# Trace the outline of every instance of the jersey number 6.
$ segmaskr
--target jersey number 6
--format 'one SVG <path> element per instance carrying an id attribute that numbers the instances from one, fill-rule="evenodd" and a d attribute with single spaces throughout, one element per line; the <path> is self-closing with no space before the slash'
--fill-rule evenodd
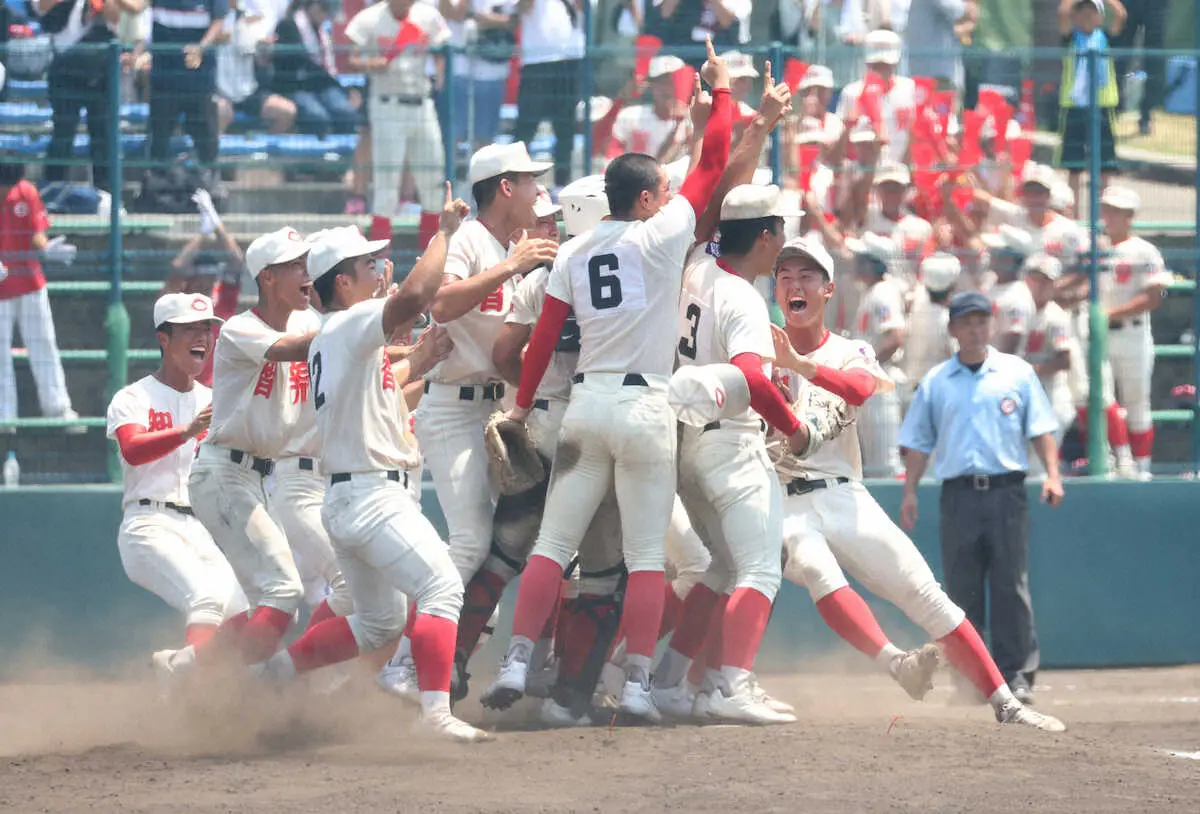
<path id="1" fill-rule="evenodd" d="M 588 268 L 592 306 L 597 310 L 613 309 L 622 303 L 622 293 L 620 280 L 616 273 L 619 271 L 618 259 L 615 254 L 609 253 L 595 256 L 589 259 Z"/>
<path id="2" fill-rule="evenodd" d="M 314 409 L 320 409 L 325 402 L 325 398 L 321 390 L 322 360 L 320 351 L 312 356 L 309 365 L 309 371 L 313 389 L 314 397 Z"/>

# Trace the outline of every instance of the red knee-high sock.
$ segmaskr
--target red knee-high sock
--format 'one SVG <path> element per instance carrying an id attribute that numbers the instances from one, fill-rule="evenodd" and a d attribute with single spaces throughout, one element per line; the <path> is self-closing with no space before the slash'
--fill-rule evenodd
<path id="1" fill-rule="evenodd" d="M 736 588 L 729 600 L 723 622 L 723 645 L 721 665 L 739 668 L 750 671 L 767 625 L 771 609 L 771 602 L 766 595 L 753 588 Z"/>
<path id="2" fill-rule="evenodd" d="M 721 634 L 721 630 L 728 601 L 728 596 L 721 594 L 715 600 L 712 608 L 708 616 L 702 650 L 692 662 L 687 674 L 687 680 L 691 685 L 699 687 L 703 684 L 708 658 L 708 643 L 714 640 L 718 640 L 714 646 L 717 648 L 717 662 L 723 642 Z M 714 669 L 720 669 L 718 664 Z"/>
<path id="3" fill-rule="evenodd" d="M 310 629 L 324 621 L 336 617 L 335 613 L 329 605 L 327 600 L 322 600 L 317 607 L 313 610 L 307 623 L 306 630 Z"/>
<path id="4" fill-rule="evenodd" d="M 424 211 L 420 215 L 418 235 L 418 251 L 423 251 L 428 245 L 438 231 L 440 220 L 440 213 Z"/>
<path id="5" fill-rule="evenodd" d="M 664 571 L 638 571 L 630 574 L 627 583 L 624 604 L 626 623 L 627 654 L 652 658 L 657 642 L 657 636 L 662 616 Z"/>
<path id="6" fill-rule="evenodd" d="M 195 645 L 196 658 L 200 664 L 221 659 L 237 648 L 242 632 L 250 620 L 250 611 L 244 611 L 227 618 L 207 641 Z"/>
<path id="7" fill-rule="evenodd" d="M 456 648 L 458 658 L 467 659 L 474 653 L 484 630 L 501 597 L 507 582 L 503 577 L 481 568 L 465 587 L 463 606 L 459 621 Z"/>
<path id="8" fill-rule="evenodd" d="M 219 625 L 207 624 L 191 624 L 186 626 L 185 637 L 185 646 L 190 645 L 196 647 L 200 647 L 211 639 L 219 629 Z"/>
<path id="9" fill-rule="evenodd" d="M 705 642 L 703 661 L 706 669 L 720 670 L 722 662 L 724 647 L 724 620 L 727 612 L 730 599 L 729 595 L 722 595 L 718 601 L 713 619 L 714 623 Z"/>
<path id="10" fill-rule="evenodd" d="M 664 601 L 662 618 L 660 624 L 658 635 L 660 641 L 674 630 L 679 620 L 684 603 L 678 596 L 670 582 L 666 582 L 664 588 Z"/>
<path id="11" fill-rule="evenodd" d="M 700 651 L 712 625 L 714 609 L 719 599 L 718 594 L 706 585 L 698 584 L 692 588 L 683 602 L 678 624 L 671 638 L 670 647 L 681 655 L 694 659 Z"/>
<path id="12" fill-rule="evenodd" d="M 534 555 L 530 559 L 521 577 L 516 605 L 514 610 L 513 635 L 526 637 L 531 641 L 536 641 L 547 619 L 559 598 L 563 574 L 563 568 L 555 561 L 541 555 Z"/>
<path id="13" fill-rule="evenodd" d="M 264 661 L 274 653 L 292 620 L 292 615 L 279 609 L 268 606 L 258 606 L 240 633 L 239 644 L 243 660 L 248 664 Z"/>
<path id="14" fill-rule="evenodd" d="M 412 651 L 418 678 L 418 686 L 421 691 L 449 692 L 455 645 L 457 637 L 457 622 L 427 613 L 419 616 L 414 624 L 411 639 Z"/>
<path id="15" fill-rule="evenodd" d="M 1106 407 L 1108 442 L 1113 449 L 1130 444 L 1124 409 L 1115 403 Z"/>
<path id="16" fill-rule="evenodd" d="M 994 661 L 978 633 L 968 619 L 964 620 L 954 631 L 937 641 L 951 664 L 979 690 L 986 698 L 990 698 L 995 691 L 1005 683 Z"/>
<path id="17" fill-rule="evenodd" d="M 347 617 L 332 616 L 317 624 L 309 626 L 301 637 L 288 648 L 288 653 L 291 657 L 297 674 L 303 673 L 321 667 L 345 661 L 357 657 L 359 650 Z"/>
<path id="18" fill-rule="evenodd" d="M 1133 456 L 1138 459 L 1150 458 L 1152 456 L 1155 434 L 1154 428 L 1153 427 L 1143 432 L 1129 432 L 1129 440 Z"/>
<path id="19" fill-rule="evenodd" d="M 845 586 L 824 597 L 815 604 L 824 621 L 838 635 L 861 652 L 872 658 L 876 657 L 889 640 L 883 632 L 873 614 L 863 599 L 850 586 Z"/>
<path id="20" fill-rule="evenodd" d="M 563 590 L 567 583 L 563 580 L 559 585 L 559 595 L 557 600 L 552 605 L 551 611 L 544 624 L 540 635 L 540 639 L 552 639 L 558 623 L 563 601 Z"/>

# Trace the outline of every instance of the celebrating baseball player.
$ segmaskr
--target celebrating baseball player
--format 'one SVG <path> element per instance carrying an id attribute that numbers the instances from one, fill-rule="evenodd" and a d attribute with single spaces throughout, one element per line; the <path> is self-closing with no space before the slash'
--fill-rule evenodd
<path id="1" fill-rule="evenodd" d="M 931 688 L 939 657 L 931 645 L 905 654 L 887 639 L 865 602 L 848 584 L 843 568 L 875 594 L 895 604 L 935 639 L 949 660 L 990 702 L 1000 723 L 1022 724 L 1049 731 L 1063 731 L 1062 722 L 1022 705 L 1005 683 L 979 635 L 964 614 L 946 595 L 914 545 L 862 486 L 858 434 L 852 423 L 835 439 L 804 459 L 778 448 L 775 465 L 786 492 L 783 526 L 784 574 L 795 583 L 807 587 L 823 619 L 841 637 L 885 668 L 912 697 L 920 700 Z M 824 327 L 824 309 L 835 292 L 832 257 L 822 248 L 801 238 L 786 243 L 776 267 L 776 298 L 786 317 L 786 330 L 774 328 L 776 365 L 789 371 L 785 382 L 798 413 L 837 408 L 838 399 L 849 405 L 850 415 L 877 391 L 893 386 L 867 344 L 832 334 Z"/>
<path id="2" fill-rule="evenodd" d="M 667 382 L 674 366 L 675 332 L 668 317 L 677 307 L 684 261 L 695 237 L 696 224 L 718 182 L 728 158 L 731 116 L 728 72 L 708 42 L 708 58 L 701 73 L 712 89 L 713 101 L 699 162 L 676 198 L 670 199 L 668 175 L 656 159 L 637 153 L 621 155 L 608 166 L 604 177 L 611 216 L 591 231 L 563 245 L 550 276 L 542 313 L 527 349 L 516 406 L 509 414 L 516 420 L 525 420 L 570 310 L 574 309 L 580 333 L 581 353 L 561 431 L 541 531 L 520 585 L 510 646 L 498 678 L 483 698 L 494 706 L 506 707 L 522 695 L 533 643 L 559 597 L 563 572 L 610 487 L 615 488 L 621 515 L 623 551 L 628 573 L 624 610 L 627 679 L 620 700 L 621 711 L 653 721 L 660 718 L 650 694 L 650 666 L 663 609 L 664 544 L 675 491 L 675 420 L 667 399 Z"/>
<path id="3" fill-rule="evenodd" d="M 218 636 L 203 645 L 155 653 L 155 667 L 164 674 L 178 673 L 228 650 L 222 642 L 232 639 L 246 664 L 258 663 L 273 654 L 301 601 L 304 589 L 285 535 L 269 513 L 264 482 L 303 419 L 303 404 L 297 393 L 310 385 L 305 359 L 318 318 L 308 308 L 312 284 L 307 278 L 304 259 L 310 247 L 293 228 L 285 227 L 256 239 L 246 251 L 246 263 L 259 288 L 259 305 L 226 321 L 215 345 L 214 380 L 211 430 L 199 449 L 188 480 L 193 509 L 227 557 L 243 589 L 255 607 L 248 621 L 235 617 L 222 626 L 231 636 Z"/>
<path id="4" fill-rule="evenodd" d="M 1054 301 L 1055 286 L 1062 276 L 1062 266 L 1058 260 L 1041 252 L 1029 257 L 1025 264 L 1024 279 L 1029 290 L 1036 310 L 1028 326 L 1028 336 L 1025 342 L 1023 357 L 1033 366 L 1050 400 L 1053 411 L 1059 422 L 1059 430 L 1054 437 L 1057 445 L 1076 418 L 1068 378 L 1073 348 L 1070 333 L 1070 320 L 1065 310 Z M 1031 461 L 1031 466 L 1040 465 L 1035 456 Z"/>
<path id="5" fill-rule="evenodd" d="M 211 300 L 206 295 L 174 293 L 159 297 L 152 312 L 163 360 L 157 370 L 118 391 L 107 410 L 107 435 L 119 443 L 124 481 L 123 518 L 117 540 L 123 566 L 130 580 L 159 596 L 186 618 L 185 646 L 198 646 L 209 640 L 222 622 L 247 610 L 248 603 L 229 564 L 201 523 L 193 515 L 188 494 L 188 477 L 197 444 L 209 428 L 212 417 L 210 390 L 196 381 L 213 346 L 211 326 L 222 323 L 214 314 Z"/>

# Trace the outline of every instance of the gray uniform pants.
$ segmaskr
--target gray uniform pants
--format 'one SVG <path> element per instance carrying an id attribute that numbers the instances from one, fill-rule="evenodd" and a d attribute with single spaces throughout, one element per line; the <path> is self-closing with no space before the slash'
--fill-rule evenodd
<path id="1" fill-rule="evenodd" d="M 947 592 L 981 634 L 986 630 L 989 603 L 991 614 L 990 644 L 993 656 L 1001 673 L 1010 686 L 1032 686 L 1040 661 L 1028 582 L 1028 500 L 1023 480 L 979 489 L 971 485 L 944 484 L 941 491 L 941 545 Z"/>

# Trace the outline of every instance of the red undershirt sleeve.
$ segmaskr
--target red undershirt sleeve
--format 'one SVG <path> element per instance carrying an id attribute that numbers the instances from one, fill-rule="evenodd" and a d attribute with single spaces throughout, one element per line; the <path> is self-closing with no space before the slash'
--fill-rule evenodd
<path id="1" fill-rule="evenodd" d="M 690 202 L 698 219 L 703 213 L 719 182 L 729 158 L 732 120 L 731 114 L 732 104 L 730 92 L 727 88 L 712 91 L 712 108 L 705 130 L 701 153 L 697 166 L 685 179 L 679 193 Z"/>
<path id="2" fill-rule="evenodd" d="M 816 375 L 810 380 L 816 385 L 842 398 L 851 406 L 861 406 L 877 389 L 877 381 L 874 375 L 862 368 L 836 369 L 818 364 Z"/>
<path id="3" fill-rule="evenodd" d="M 730 361 L 744 374 L 750 393 L 750 406 L 773 427 L 790 437 L 799 429 L 799 422 L 779 391 L 766 376 L 762 368 L 762 359 L 756 354 L 746 352 L 739 354 Z"/>
<path id="4" fill-rule="evenodd" d="M 173 428 L 151 432 L 139 425 L 124 425 L 116 429 L 116 436 L 123 459 L 132 466 L 144 465 L 159 459 L 179 448 L 187 441 L 186 428 Z"/>
<path id="5" fill-rule="evenodd" d="M 547 294 L 544 300 L 542 313 L 535 327 L 525 352 L 520 382 L 516 402 L 520 409 L 531 409 L 536 391 L 544 375 L 559 338 L 570 309 L 568 304 Z"/>

